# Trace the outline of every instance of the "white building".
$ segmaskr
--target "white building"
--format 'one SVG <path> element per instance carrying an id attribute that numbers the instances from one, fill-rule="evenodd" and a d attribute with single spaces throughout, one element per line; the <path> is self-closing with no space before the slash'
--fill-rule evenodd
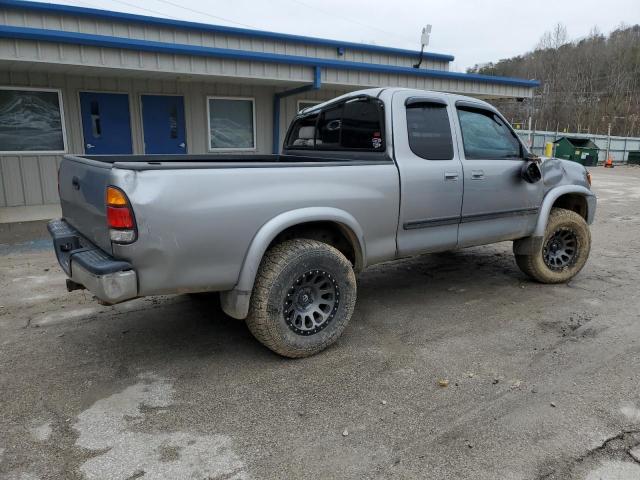
<path id="1" fill-rule="evenodd" d="M 530 98 L 537 81 L 449 72 L 450 55 L 426 53 L 421 68 L 413 68 L 420 52 L 400 49 L 173 20 L 77 7 L 16 0 L 2 0 L 0 10 L 0 220 L 44 218 L 55 215 L 57 201 L 57 167 L 64 153 L 216 153 L 227 152 L 270 153 L 279 149 L 289 121 L 302 106 L 361 88 L 376 86 L 400 86 L 460 93 L 489 99 L 503 97 Z"/>

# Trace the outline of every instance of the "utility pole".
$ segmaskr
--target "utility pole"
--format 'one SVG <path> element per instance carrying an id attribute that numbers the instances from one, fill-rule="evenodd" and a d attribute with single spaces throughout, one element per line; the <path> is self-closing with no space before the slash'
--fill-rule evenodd
<path id="1" fill-rule="evenodd" d="M 610 154 L 611 136 L 611 131 L 612 123 L 610 122 L 608 123 L 607 142 L 607 147 L 605 161 L 608 160 Z"/>

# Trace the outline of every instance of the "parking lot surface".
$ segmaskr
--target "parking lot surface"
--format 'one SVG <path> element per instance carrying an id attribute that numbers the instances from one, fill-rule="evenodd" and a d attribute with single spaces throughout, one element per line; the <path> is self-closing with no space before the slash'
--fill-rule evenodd
<path id="1" fill-rule="evenodd" d="M 26 234 L 5 228 L 0 253 L 0 479 L 68 479 L 421 478 L 444 479 L 640 479 L 640 168 L 620 167 L 610 170 L 594 167 L 594 188 L 599 198 L 591 257 L 582 273 L 567 285 L 540 285 L 528 280 L 515 266 L 509 242 L 445 254 L 427 255 L 372 267 L 359 276 L 359 298 L 352 322 L 336 345 L 315 357 L 290 361 L 276 356 L 253 339 L 243 323 L 225 316 L 210 295 L 145 298 L 112 307 L 98 305 L 86 291 L 65 292 L 65 278 L 39 225 Z"/>

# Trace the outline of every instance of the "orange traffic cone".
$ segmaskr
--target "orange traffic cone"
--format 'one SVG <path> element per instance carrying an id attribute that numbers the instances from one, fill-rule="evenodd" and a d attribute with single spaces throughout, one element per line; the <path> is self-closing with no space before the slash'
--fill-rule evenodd
<path id="1" fill-rule="evenodd" d="M 605 162 L 604 167 L 607 168 L 614 168 L 613 160 L 610 156 Z"/>

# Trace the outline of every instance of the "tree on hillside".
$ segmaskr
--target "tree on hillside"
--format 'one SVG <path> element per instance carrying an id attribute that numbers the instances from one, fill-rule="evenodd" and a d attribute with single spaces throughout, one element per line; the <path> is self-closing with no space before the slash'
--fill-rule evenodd
<path id="1" fill-rule="evenodd" d="M 468 72 L 477 73 L 539 79 L 542 85 L 536 91 L 532 103 L 503 100 L 495 102 L 508 118 L 523 121 L 531 114 L 537 130 L 577 131 L 595 133 L 606 133 L 610 124 L 613 135 L 640 136 L 640 25 L 628 26 L 623 25 L 605 37 L 595 26 L 587 37 L 577 41 L 569 41 L 565 25 L 558 24 L 553 30 L 544 34 L 533 51 L 523 55 L 471 68 Z"/>

